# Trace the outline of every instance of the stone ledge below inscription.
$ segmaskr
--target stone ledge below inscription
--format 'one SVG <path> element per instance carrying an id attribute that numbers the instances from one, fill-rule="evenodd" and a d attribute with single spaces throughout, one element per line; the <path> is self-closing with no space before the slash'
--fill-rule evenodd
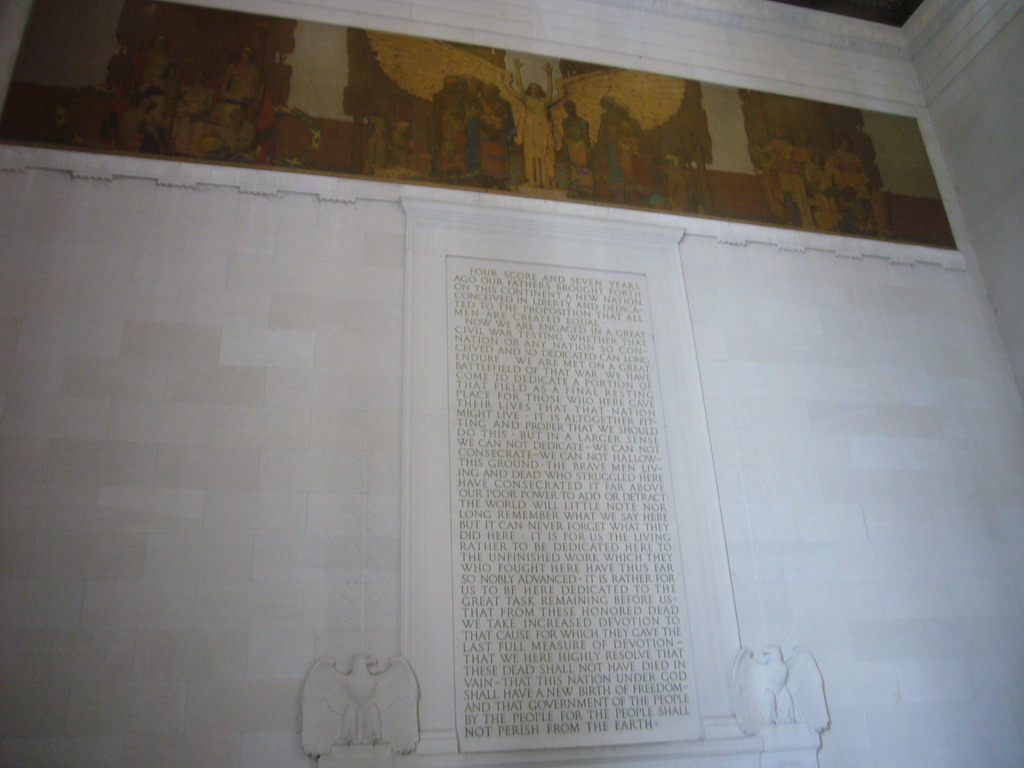
<path id="1" fill-rule="evenodd" d="M 703 719 L 705 739 L 687 742 L 603 747 L 531 750 L 479 753 L 453 753 L 394 755 L 395 768 L 466 768 L 486 766 L 492 768 L 518 766 L 572 768 L 619 768 L 639 764 L 646 768 L 796 768 L 818 768 L 817 754 L 821 744 L 820 736 L 802 724 L 766 725 L 757 736 L 743 736 L 734 717 Z M 420 748 L 427 746 L 421 741 Z"/>
<path id="2" fill-rule="evenodd" d="M 355 745 L 336 747 L 328 754 L 322 756 L 317 763 L 318 768 L 391 768 L 394 764 L 392 760 L 393 755 L 390 745 L 384 744 L 374 745 Z"/>

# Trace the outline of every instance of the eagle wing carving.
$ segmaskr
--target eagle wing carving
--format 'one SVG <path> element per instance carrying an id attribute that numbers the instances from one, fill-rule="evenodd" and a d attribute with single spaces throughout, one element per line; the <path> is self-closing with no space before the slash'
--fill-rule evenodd
<path id="1" fill-rule="evenodd" d="M 418 686 L 411 668 L 402 657 L 394 657 L 383 667 L 365 653 L 353 656 L 351 672 L 341 672 L 333 660 L 322 658 L 315 663 L 304 685 L 302 697 L 302 743 L 307 753 L 318 757 L 328 753 L 337 744 L 352 744 L 386 742 L 391 744 L 394 751 L 405 753 L 413 751 L 419 739 L 417 708 Z"/>
<path id="2" fill-rule="evenodd" d="M 776 646 L 765 646 L 759 654 L 745 647 L 740 650 L 733 664 L 730 690 L 733 708 L 740 729 L 749 736 L 758 733 L 764 724 L 804 722 L 813 732 L 819 732 L 828 727 L 829 721 L 821 674 L 813 657 L 806 648 L 797 648 L 789 659 L 784 659 L 781 649 Z"/>

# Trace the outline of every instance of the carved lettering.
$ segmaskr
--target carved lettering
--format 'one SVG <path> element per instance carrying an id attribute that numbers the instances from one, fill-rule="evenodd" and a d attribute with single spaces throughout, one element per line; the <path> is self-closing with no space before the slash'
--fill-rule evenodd
<path id="1" fill-rule="evenodd" d="M 518 265 L 450 257 L 448 286 L 450 438 L 458 725 L 461 749 L 476 750 L 664 740 L 685 719 L 694 718 L 688 675 L 689 640 L 657 382 L 657 360 L 643 275 Z"/>

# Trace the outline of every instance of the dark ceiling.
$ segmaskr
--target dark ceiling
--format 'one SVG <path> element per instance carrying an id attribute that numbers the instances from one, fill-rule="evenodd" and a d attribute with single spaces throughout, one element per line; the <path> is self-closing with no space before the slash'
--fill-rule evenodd
<path id="1" fill-rule="evenodd" d="M 882 23 L 893 26 L 902 27 L 923 0 L 772 0 L 774 1 L 848 16 Z"/>

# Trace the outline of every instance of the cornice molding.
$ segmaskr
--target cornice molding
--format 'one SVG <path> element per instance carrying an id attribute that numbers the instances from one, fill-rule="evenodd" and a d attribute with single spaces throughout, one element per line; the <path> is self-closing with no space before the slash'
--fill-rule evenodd
<path id="1" fill-rule="evenodd" d="M 910 54 L 901 31 L 894 27 L 762 0 L 606 0 L 583 0 L 590 4 L 634 13 L 657 15 L 756 33 L 894 60 L 910 61 Z M 366 26 L 410 34 L 406 24 L 415 19 L 395 12 L 390 13 L 374 8 L 372 3 L 347 0 L 309 4 L 292 0 L 264 0 L 254 12 L 273 12 L 272 5 L 281 4 L 279 13 L 305 19 Z M 429 21 L 431 28 L 451 27 L 451 32 L 439 34 L 443 38 L 471 42 L 467 37 L 468 28 L 455 26 L 451 23 Z M 523 21 L 550 6 L 559 0 L 529 0 L 530 11 L 523 15 Z M 198 5 L 236 10 L 238 3 L 230 0 L 191 0 Z M 495 0 L 477 0 L 482 8 L 494 4 Z M 476 38 L 478 33 L 470 33 L 469 37 Z"/>
<path id="2" fill-rule="evenodd" d="M 891 42 L 853 33 L 836 32 L 807 24 L 810 14 L 816 13 L 807 9 L 783 6 L 768 8 L 769 3 L 760 3 L 759 14 L 745 13 L 732 4 L 730 8 L 706 6 L 680 0 L 586 0 L 593 4 L 619 8 L 636 12 L 656 14 L 773 36 L 779 38 L 818 45 L 900 61 L 909 61 L 912 57 L 901 32 L 872 23 L 829 15 L 828 25 L 839 28 L 862 26 L 865 32 L 876 32 L 881 36 L 893 38 Z"/>
<path id="3" fill-rule="evenodd" d="M 954 19 L 971 0 L 934 0 L 934 2 L 927 3 L 918 9 L 917 18 L 926 18 L 926 20 L 918 23 L 916 18 L 906 26 L 906 34 L 908 49 L 912 59 L 916 59 L 934 40 L 939 33 L 948 29 Z"/>
<path id="4" fill-rule="evenodd" d="M 931 103 L 951 82 L 956 80 L 972 63 L 1021 13 L 1024 6 L 1019 0 L 936 0 L 925 3 L 905 29 L 914 65 L 918 72 L 925 98 Z"/>

